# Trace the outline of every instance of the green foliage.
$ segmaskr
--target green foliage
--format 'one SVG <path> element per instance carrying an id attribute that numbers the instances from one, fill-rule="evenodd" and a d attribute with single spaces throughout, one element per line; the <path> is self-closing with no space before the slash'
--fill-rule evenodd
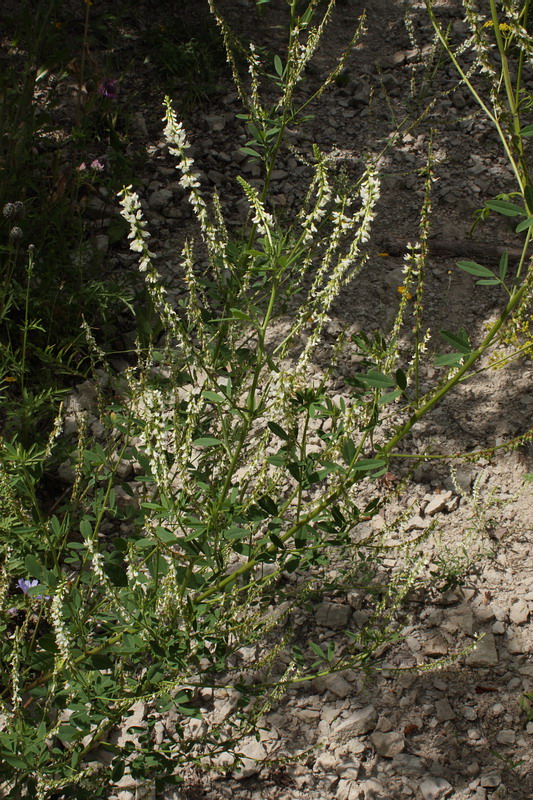
<path id="1" fill-rule="evenodd" d="M 25 445 L 46 440 L 63 389 L 87 369 L 88 349 L 80 327 L 83 321 L 102 330 L 132 296 L 131 289 L 101 278 L 103 255 L 88 237 L 85 213 L 104 186 L 111 189 L 133 175 L 122 155 L 119 105 L 100 91 L 103 85 L 108 95 L 115 81 L 102 82 L 94 63 L 79 55 L 88 51 L 90 5 L 86 5 L 80 27 L 64 22 L 62 2 L 39 2 L 17 6 L 12 19 L 7 19 L 2 61 L 6 63 L 0 78 L 0 292 L 0 390 L 6 406 L 0 421 L 2 434 Z M 115 240 L 125 234 L 115 226 Z"/>
<path id="2" fill-rule="evenodd" d="M 202 19 L 196 24 L 185 24 L 182 15 L 164 25 L 157 25 L 152 29 L 149 40 L 148 61 L 156 66 L 162 76 L 173 90 L 179 89 L 183 105 L 187 108 L 193 108 L 200 102 L 208 100 L 219 89 L 221 74 L 227 70 L 224 48 L 220 35 L 210 15 L 204 14 Z"/>
<path id="3" fill-rule="evenodd" d="M 230 237 L 218 196 L 202 193 L 186 134 L 168 97 L 165 102 L 165 136 L 194 210 L 199 243 L 185 242 L 178 274 L 186 290 L 174 308 L 157 268 L 139 198 L 130 185 L 120 192 L 120 208 L 149 298 L 135 360 L 120 376 L 114 375 L 88 324 L 84 333 L 93 366 L 94 406 L 100 425 L 99 434 L 89 429 L 89 410 L 81 406 L 68 419 L 75 433 L 62 433 L 64 411 L 33 441 L 32 418 L 55 397 L 27 387 L 32 336 L 44 326 L 31 307 L 35 252 L 26 253 L 20 298 L 5 302 L 4 317 L 19 308 L 18 338 L 4 356 L 4 393 L 18 380 L 18 411 L 7 419 L 0 445 L 0 673 L 5 677 L 0 692 L 0 771 L 5 797 L 106 797 L 126 772 L 136 779 L 178 783 L 185 767 L 221 768 L 221 753 L 237 755 L 241 737 L 257 731 L 262 717 L 290 686 L 349 667 L 371 671 L 385 645 L 398 639 L 394 623 L 405 599 L 428 571 L 418 551 L 423 539 L 404 535 L 401 516 L 393 525 L 402 536 L 399 567 L 384 583 L 378 577 L 388 546 L 385 533 L 360 535 L 360 523 L 370 521 L 388 501 L 387 473 L 403 439 L 444 398 L 482 368 L 506 323 L 520 313 L 531 291 L 525 268 L 510 280 L 505 256 L 497 274 L 472 261 L 459 266 L 488 286 L 503 287 L 507 297 L 501 314 L 480 340 L 463 330 L 440 332 L 452 352 L 437 356 L 438 378 L 421 324 L 430 208 L 431 161 L 429 157 L 418 246 L 408 253 L 402 297 L 391 332 L 340 337 L 322 374 L 312 367 L 338 295 L 362 271 L 380 190 L 377 166 L 368 160 L 354 186 L 338 179 L 317 146 L 313 152 L 313 177 L 300 211 L 289 221 L 279 219 L 269 201 L 271 176 L 288 129 L 305 121 L 309 100 L 297 100 L 295 91 L 320 39 L 329 12 L 312 28 L 314 2 L 303 8 L 292 0 L 289 44 L 283 56 L 248 52 L 249 85 L 242 81 L 230 31 L 211 3 L 236 80 L 249 133 L 246 154 L 261 161 L 265 178 L 261 192 L 242 178 L 237 179 L 249 206 L 249 219 L 238 238 Z M 298 617 L 311 613 L 317 596 L 345 596 L 348 590 L 359 592 L 369 620 L 359 631 L 339 631 L 337 648 L 303 640 Z M 359 367 L 339 399 L 330 377 L 346 345 L 358 351 Z M 437 559 L 430 569 L 430 584 L 458 582 L 461 570 Z M 176 733 L 154 746 L 154 729 L 161 713 L 172 714 Z M 148 326 L 155 315 L 166 335 L 156 350 Z M 349 48 L 315 95 L 342 75 Z M 67 486 L 52 488 L 59 461 L 69 474 Z M 263 101 L 260 87 L 267 81 L 278 93 L 277 102 Z M 414 330 L 410 352 L 399 351 L 400 333 Z M 290 320 L 281 333 L 278 323 L 290 307 Z M 532 230 L 523 228 L 524 257 Z M 221 715 L 220 689 L 230 707 Z M 520 184 L 521 198 L 528 204 L 526 184 Z M 420 377 L 431 387 L 420 396 Z M 364 29 L 361 18 L 352 46 Z"/>

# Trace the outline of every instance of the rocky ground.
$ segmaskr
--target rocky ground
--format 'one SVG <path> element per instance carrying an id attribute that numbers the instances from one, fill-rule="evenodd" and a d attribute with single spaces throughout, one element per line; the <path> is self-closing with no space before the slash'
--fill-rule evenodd
<path id="1" fill-rule="evenodd" d="M 533 450 L 525 447 L 470 464 L 458 464 L 455 477 L 439 462 L 421 462 L 402 494 L 366 527 L 380 530 L 409 508 L 405 532 L 420 532 L 434 523 L 436 535 L 426 544 L 428 569 L 433 558 L 444 559 L 460 582 L 445 592 L 415 594 L 402 615 L 402 640 L 386 651 L 384 667 L 370 678 L 351 671 L 332 675 L 288 692 L 282 703 L 265 717 L 262 738 L 243 742 L 244 766 L 235 772 L 229 759 L 222 774 L 190 774 L 182 788 L 170 790 L 158 800 L 329 800 L 441 800 L 530 800 L 533 796 L 533 728 L 520 704 L 524 692 L 533 690 L 533 549 L 531 495 L 524 490 L 523 475 L 533 470 Z M 514 188 L 496 136 L 445 59 L 440 57 L 421 1 L 368 0 L 368 31 L 348 63 L 345 85 L 334 85 L 312 110 L 316 117 L 293 136 L 274 176 L 274 202 L 289 215 L 301 196 L 310 170 L 298 159 L 315 141 L 352 178 L 360 173 L 362 152 L 380 156 L 383 186 L 366 273 L 338 301 L 330 336 L 346 324 L 365 330 L 386 330 L 395 312 L 406 242 L 415 240 L 423 191 L 420 171 L 425 165 L 431 136 L 435 167 L 426 319 L 433 329 L 480 331 L 495 315 L 503 296 L 493 287 L 476 287 L 472 278 L 454 267 L 458 257 L 469 258 L 474 247 L 485 247 L 489 261 L 500 244 L 519 245 L 503 220 L 490 220 L 469 237 L 473 211 L 496 194 Z M 416 428 L 406 450 L 421 452 L 429 445 L 451 453 L 484 449 L 529 429 L 533 407 L 530 362 L 480 374 Z M 141 76 L 130 80 L 143 99 L 136 114 L 136 136 L 150 156 L 144 169 L 142 199 L 161 268 L 170 276 L 192 218 L 158 125 L 159 88 Z M 259 168 L 238 151 L 247 137 L 235 115 L 241 111 L 235 90 L 229 87 L 187 115 L 187 126 L 205 187 L 218 186 L 229 224 L 240 225 L 245 209 L 235 175 L 260 180 Z M 369 616 L 363 600 L 356 592 L 322 597 L 314 612 L 301 620 L 302 631 L 321 644 L 335 640 L 343 629 L 357 630 Z M 226 0 L 221 6 L 240 34 L 275 49 L 279 46 L 280 1 L 256 18 L 252 0 Z M 355 0 L 347 0 L 338 7 L 304 91 L 313 90 L 349 38 L 363 5 Z M 112 203 L 103 196 L 91 200 L 95 241 L 115 270 L 129 268 L 135 261 L 123 244 L 111 245 L 108 229 Z M 460 4 L 449 0 L 438 7 L 456 42 L 465 34 Z M 153 797 L 152 789 L 132 786 L 125 780 L 114 799 Z M 216 714 L 232 708 L 233 697 L 222 690 L 214 696 Z M 172 719 L 162 719 L 157 736 L 172 736 Z M 393 551 L 383 564 L 384 574 L 395 566 Z M 137 708 L 140 725 L 144 708 Z"/>

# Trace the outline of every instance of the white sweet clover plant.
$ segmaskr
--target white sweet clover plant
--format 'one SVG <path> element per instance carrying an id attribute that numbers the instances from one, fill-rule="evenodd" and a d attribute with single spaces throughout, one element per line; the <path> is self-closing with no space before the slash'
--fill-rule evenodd
<path id="1" fill-rule="evenodd" d="M 185 131 L 167 98 L 164 132 L 197 221 L 198 241 L 184 242 L 176 278 L 183 290 L 173 303 L 157 265 L 138 195 L 130 186 L 121 192 L 120 203 L 150 300 L 165 332 L 162 341 L 139 344 L 137 363 L 119 377 L 114 398 L 99 387 L 100 420 L 105 434 L 103 444 L 89 440 L 87 415 L 80 413 L 72 489 L 62 504 L 44 513 L 14 465 L 17 456 L 3 445 L 0 463 L 0 505 L 13 534 L 0 575 L 0 593 L 4 644 L 0 653 L 5 680 L 0 697 L 0 773 L 6 798 L 107 797 L 126 772 L 135 780 L 153 780 L 158 791 L 191 768 L 227 768 L 228 751 L 239 765 L 238 740 L 256 731 L 287 687 L 347 667 L 368 669 L 394 635 L 394 616 L 407 594 L 424 573 L 419 540 L 404 533 L 405 514 L 391 525 L 402 538 L 403 561 L 379 590 L 379 602 L 370 588 L 378 572 L 387 534 L 360 536 L 359 523 L 370 521 L 392 494 L 385 478 L 401 442 L 435 405 L 472 374 L 531 292 L 530 276 L 508 289 L 509 302 L 478 346 L 451 338 L 460 349 L 444 356 L 442 378 L 427 391 L 430 333 L 422 324 L 432 178 L 429 156 L 419 234 L 406 259 L 403 292 L 389 333 L 338 336 L 327 369 L 317 370 L 315 357 L 341 292 L 363 271 L 380 189 L 379 170 L 369 157 L 356 185 L 346 187 L 317 146 L 311 155 L 315 171 L 300 212 L 284 225 L 270 201 L 270 179 L 288 127 L 299 123 L 310 99 L 298 105 L 294 95 L 334 5 L 331 1 L 319 25 L 312 27 L 316 1 L 299 14 L 296 0 L 290 0 L 290 35 L 285 61 L 275 56 L 273 81 L 280 95 L 267 108 L 261 91 L 272 70 L 257 49 L 249 48 L 247 79 L 241 78 L 232 33 L 209 0 L 223 34 L 251 138 L 245 149 L 265 167 L 262 190 L 239 178 L 250 216 L 239 237 L 230 237 L 218 195 L 208 198 L 194 169 Z M 318 597 L 343 594 L 357 589 L 370 614 L 366 627 L 338 634 L 338 647 L 325 650 L 314 641 L 295 643 L 298 619 Z M 345 346 L 358 350 L 364 367 L 336 398 L 331 379 Z M 172 714 L 174 733 L 156 744 L 151 731 L 164 714 Z M 57 422 L 45 451 L 24 467 L 49 459 L 61 436 Z M 508 14 L 526 58 L 530 42 L 515 15 Z M 336 78 L 350 53 L 346 50 L 318 93 Z M 475 29 L 471 43 L 482 33 L 468 1 L 467 14 Z M 105 359 L 87 328 L 96 361 Z M 131 736 L 125 735 L 129 717 L 136 721 Z M 32 550 L 19 544 L 30 531 Z M 407 329 L 411 350 L 399 345 Z M 526 185 L 524 219 L 531 213 Z M 365 27 L 361 18 L 352 46 Z M 481 51 L 480 68 L 491 53 Z"/>

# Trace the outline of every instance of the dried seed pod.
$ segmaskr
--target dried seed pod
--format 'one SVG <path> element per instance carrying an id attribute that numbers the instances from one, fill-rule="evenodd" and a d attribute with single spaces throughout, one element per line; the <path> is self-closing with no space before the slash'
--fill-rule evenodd
<path id="1" fill-rule="evenodd" d="M 21 228 L 17 226 L 14 227 L 10 229 L 10 240 L 14 242 L 16 242 L 20 241 L 23 237 L 23 233 Z"/>

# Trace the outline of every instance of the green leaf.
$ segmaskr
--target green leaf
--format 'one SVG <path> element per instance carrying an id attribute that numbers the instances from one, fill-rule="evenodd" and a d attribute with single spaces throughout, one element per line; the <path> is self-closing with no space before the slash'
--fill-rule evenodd
<path id="1" fill-rule="evenodd" d="M 9 753 L 4 750 L 1 754 L 4 760 L 10 765 L 16 768 L 21 770 L 26 771 L 29 765 L 19 757 L 14 754 Z"/>
<path id="2" fill-rule="evenodd" d="M 320 659 L 325 660 L 327 659 L 326 655 L 322 649 L 319 645 L 313 642 L 308 642 L 309 647 Z"/>
<path id="3" fill-rule="evenodd" d="M 501 283 L 499 278 L 494 278 L 492 279 L 484 279 L 476 281 L 476 285 L 498 285 Z"/>
<path id="4" fill-rule="evenodd" d="M 407 386 L 407 378 L 404 371 L 400 369 L 397 369 L 395 375 L 396 383 L 403 392 Z"/>
<path id="5" fill-rule="evenodd" d="M 524 210 L 512 202 L 496 199 L 485 202 L 485 207 L 486 207 L 503 215 L 512 217 L 517 216 L 526 216 Z"/>
<path id="6" fill-rule="evenodd" d="M 192 445 L 196 447 L 210 447 L 219 446 L 223 444 L 221 440 L 214 437 L 200 437 L 192 442 Z"/>
<path id="7" fill-rule="evenodd" d="M 278 437 L 285 441 L 289 441 L 289 436 L 278 424 L 273 422 L 269 422 L 268 425 L 269 429 Z"/>
<path id="8" fill-rule="evenodd" d="M 532 137 L 533 135 L 533 125 L 527 125 L 520 131 L 519 135 L 522 137 Z M 264 3 L 268 0 L 263 0 Z"/>
<path id="9" fill-rule="evenodd" d="M 472 348 L 465 332 L 461 330 L 459 334 L 455 334 L 447 331 L 441 330 L 440 333 L 443 338 L 459 350 L 462 354 L 469 354 L 472 352 Z"/>
<path id="10" fill-rule="evenodd" d="M 451 353 L 442 355 L 436 357 L 435 362 L 435 366 L 443 366 L 460 365 L 464 358 L 464 354 L 458 353 Z"/>
<path id="11" fill-rule="evenodd" d="M 402 391 L 398 388 L 397 390 L 383 394 L 379 399 L 378 404 L 380 406 L 387 404 L 395 400 L 402 395 Z"/>
<path id="12" fill-rule="evenodd" d="M 278 535 L 273 532 L 269 532 L 269 537 L 274 545 L 279 549 L 283 550 L 287 549 L 285 545 Z"/>
<path id="13" fill-rule="evenodd" d="M 387 462 L 383 459 L 378 458 L 376 459 L 362 459 L 356 463 L 353 467 L 354 471 L 367 471 L 379 468 L 380 467 L 385 466 Z"/>
<path id="14" fill-rule="evenodd" d="M 332 473 L 336 473 L 345 474 L 345 468 L 340 465 L 333 462 L 324 462 L 321 469 L 319 469 L 317 474 L 319 480 L 322 480 L 330 474 Z"/>
<path id="15" fill-rule="evenodd" d="M 48 653 L 54 654 L 58 652 L 58 648 L 55 637 L 53 634 L 48 633 L 41 636 L 39 640 L 39 646 Z"/>
<path id="16" fill-rule="evenodd" d="M 176 542 L 177 538 L 175 534 L 162 527 L 156 527 L 156 534 L 159 539 L 165 544 L 172 544 Z"/>
<path id="17" fill-rule="evenodd" d="M 278 55 L 275 55 L 274 60 L 274 66 L 276 71 L 280 78 L 283 76 L 283 65 L 281 59 Z"/>
<path id="18" fill-rule="evenodd" d="M 364 376 L 359 375 L 356 377 L 366 385 L 377 388 L 387 388 L 395 386 L 395 382 L 391 378 L 376 370 L 371 370 Z"/>
<path id="19" fill-rule="evenodd" d="M 28 572 L 30 576 L 37 579 L 42 582 L 43 578 L 43 570 L 42 566 L 33 555 L 30 554 L 25 557 L 25 565 Z"/>
<path id="20" fill-rule="evenodd" d="M 125 769 L 125 761 L 122 757 L 118 757 L 112 760 L 112 764 L 111 779 L 114 784 L 118 783 L 124 775 Z"/>
<path id="21" fill-rule="evenodd" d="M 267 462 L 272 465 L 278 467 L 283 467 L 286 459 L 284 455 L 278 453 L 267 458 Z"/>
<path id="22" fill-rule="evenodd" d="M 226 402 L 226 398 L 220 394 L 210 391 L 203 391 L 202 396 L 206 399 L 214 403 L 221 404 Z"/>
<path id="23" fill-rule="evenodd" d="M 123 588 L 128 586 L 128 579 L 126 571 L 122 566 L 113 563 L 104 564 L 104 571 L 114 586 L 121 587 Z"/>
<path id="24" fill-rule="evenodd" d="M 239 309 L 235 308 L 231 308 L 230 311 L 232 315 L 232 318 L 246 321 L 251 322 L 253 321 L 251 317 L 247 314 Z"/>
<path id="25" fill-rule="evenodd" d="M 523 231 L 524 230 L 533 226 L 533 216 L 529 217 L 518 224 L 515 230 L 518 233 Z"/>
<path id="26" fill-rule="evenodd" d="M 505 278 L 507 272 L 508 264 L 508 253 L 504 252 L 500 258 L 499 267 L 499 273 L 500 281 L 503 282 Z"/>
<path id="27" fill-rule="evenodd" d="M 258 499 L 257 504 L 266 512 L 271 515 L 276 516 L 278 512 L 278 507 L 274 500 L 268 495 L 265 495 Z"/>
<path id="28" fill-rule="evenodd" d="M 80 522 L 79 528 L 80 532 L 84 539 L 88 539 L 92 538 L 93 530 L 92 525 L 90 521 L 86 516 Z"/>
<path id="29" fill-rule="evenodd" d="M 494 277 L 494 273 L 489 269 L 481 265 L 476 262 L 468 261 L 461 261 L 457 262 L 457 266 L 461 269 L 473 275 L 481 277 Z"/>
<path id="30" fill-rule="evenodd" d="M 256 158 L 261 159 L 261 155 L 257 151 L 252 148 L 244 146 L 239 149 L 240 151 L 241 152 L 252 157 Z"/>
<path id="31" fill-rule="evenodd" d="M 249 530 L 237 527 L 231 527 L 222 533 L 224 539 L 233 540 L 238 540 L 248 538 L 250 534 Z"/>
<path id="32" fill-rule="evenodd" d="M 62 724 L 58 729 L 57 736 L 64 741 L 69 742 L 75 741 L 75 740 L 80 738 L 84 735 L 84 731 L 77 728 L 72 725 L 66 724 Z"/>
<path id="33" fill-rule="evenodd" d="M 342 449 L 342 455 L 346 463 L 349 464 L 351 463 L 354 457 L 356 452 L 356 448 L 354 443 L 350 438 L 344 442 Z"/>

